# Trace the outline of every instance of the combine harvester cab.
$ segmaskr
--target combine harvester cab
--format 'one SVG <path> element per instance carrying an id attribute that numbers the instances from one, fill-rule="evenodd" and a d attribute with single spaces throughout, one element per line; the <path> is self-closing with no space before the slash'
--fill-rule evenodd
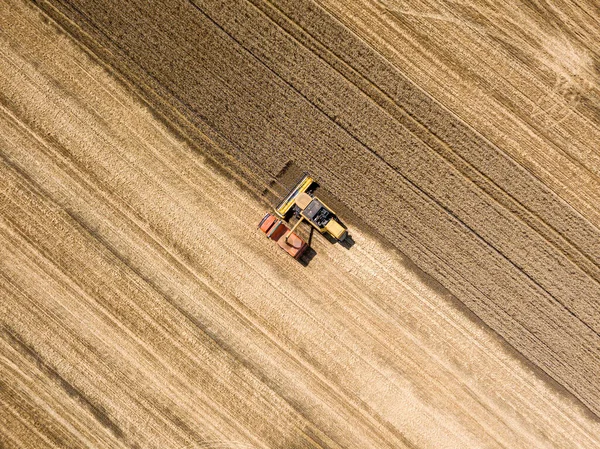
<path id="1" fill-rule="evenodd" d="M 283 221 L 271 213 L 267 213 L 263 218 L 259 224 L 259 228 L 266 234 L 267 238 L 276 241 L 279 246 L 290 255 L 296 259 L 299 259 L 304 253 L 308 247 L 308 244 L 299 236 L 295 232 L 291 231 Z"/>

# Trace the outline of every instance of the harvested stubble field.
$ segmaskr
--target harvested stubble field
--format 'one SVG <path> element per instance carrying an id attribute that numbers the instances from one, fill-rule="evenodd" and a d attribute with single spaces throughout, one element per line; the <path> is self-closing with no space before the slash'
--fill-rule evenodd
<path id="1" fill-rule="evenodd" d="M 0 7 L 0 280 L 2 324 L 0 360 L 0 443 L 3 447 L 314 448 L 600 447 L 600 236 L 599 129 L 598 66 L 598 11 L 592 3 L 547 2 L 542 6 L 515 4 L 320 0 L 115 2 L 106 0 L 38 1 L 6 0 Z M 348 211 L 355 245 L 348 249 L 314 238 L 315 258 L 305 267 L 291 261 L 254 229 L 266 207 L 259 194 L 278 185 L 278 176 L 290 163 L 310 170 Z"/>

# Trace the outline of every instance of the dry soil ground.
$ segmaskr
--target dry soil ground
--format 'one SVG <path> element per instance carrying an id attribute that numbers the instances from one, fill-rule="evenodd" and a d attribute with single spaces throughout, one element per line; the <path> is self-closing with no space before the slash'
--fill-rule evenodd
<path id="1" fill-rule="evenodd" d="M 582 400 L 592 411 L 598 411 L 598 231 L 592 213 L 566 203 L 541 176 L 535 177 L 412 84 L 401 73 L 312 3 L 175 3 L 153 10 L 148 2 L 41 3 L 41 10 L 20 0 L 6 0 L 0 7 L 0 278 L 2 332 L 0 342 L 0 444 L 7 447 L 316 448 L 599 447 L 600 423 L 583 405 L 460 305 L 464 302 L 513 345 Z M 289 160 L 310 168 L 344 204 L 434 276 L 426 275 L 406 258 L 359 227 L 352 227 L 355 244 L 350 250 L 313 238 L 317 255 L 306 268 L 293 262 L 254 229 L 266 207 L 252 191 L 269 185 Z M 136 87 L 151 109 L 114 76 L 113 69 Z M 81 41 L 110 66 L 84 52 Z M 349 1 L 344 21 L 357 16 Z M 594 211 L 595 199 L 580 195 Z M 54 19 L 77 38 L 65 35 Z M 163 125 L 165 116 L 178 131 Z"/>
<path id="2" fill-rule="evenodd" d="M 203 150 L 222 161 L 259 189 L 270 183 L 290 160 L 312 171 L 341 202 L 439 282 L 518 350 L 585 403 L 595 413 L 600 412 L 600 260 L 598 135 L 597 55 L 598 11 L 593 2 L 508 3 L 503 8 L 478 1 L 469 7 L 460 2 L 317 2 L 310 0 L 171 0 L 166 2 L 91 0 L 43 0 L 38 6 L 108 65 L 120 73 L 159 113 L 177 125 L 192 143 L 208 138 L 216 144 Z"/>

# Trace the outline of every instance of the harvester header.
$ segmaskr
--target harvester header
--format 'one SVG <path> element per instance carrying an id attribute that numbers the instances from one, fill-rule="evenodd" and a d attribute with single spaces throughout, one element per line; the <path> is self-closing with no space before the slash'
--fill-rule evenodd
<path id="1" fill-rule="evenodd" d="M 295 200 L 298 195 L 307 191 L 314 183 L 314 179 L 308 175 L 306 173 L 297 184 L 275 208 L 275 214 L 278 218 L 283 219 L 287 216 L 295 204 Z"/>

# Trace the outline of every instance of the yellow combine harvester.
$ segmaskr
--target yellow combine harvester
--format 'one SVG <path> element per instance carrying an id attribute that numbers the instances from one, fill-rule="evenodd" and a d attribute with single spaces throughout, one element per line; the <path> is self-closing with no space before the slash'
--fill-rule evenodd
<path id="1" fill-rule="evenodd" d="M 321 233 L 326 234 L 339 241 L 343 241 L 347 235 L 347 229 L 339 220 L 333 210 L 327 206 L 324 202 L 313 196 L 310 189 L 315 183 L 314 179 L 308 175 L 304 175 L 296 185 L 276 207 L 274 215 L 281 220 L 285 220 L 291 215 L 292 211 L 299 216 L 299 220 L 290 231 L 290 234 L 294 232 L 298 225 L 305 220 Z"/>

